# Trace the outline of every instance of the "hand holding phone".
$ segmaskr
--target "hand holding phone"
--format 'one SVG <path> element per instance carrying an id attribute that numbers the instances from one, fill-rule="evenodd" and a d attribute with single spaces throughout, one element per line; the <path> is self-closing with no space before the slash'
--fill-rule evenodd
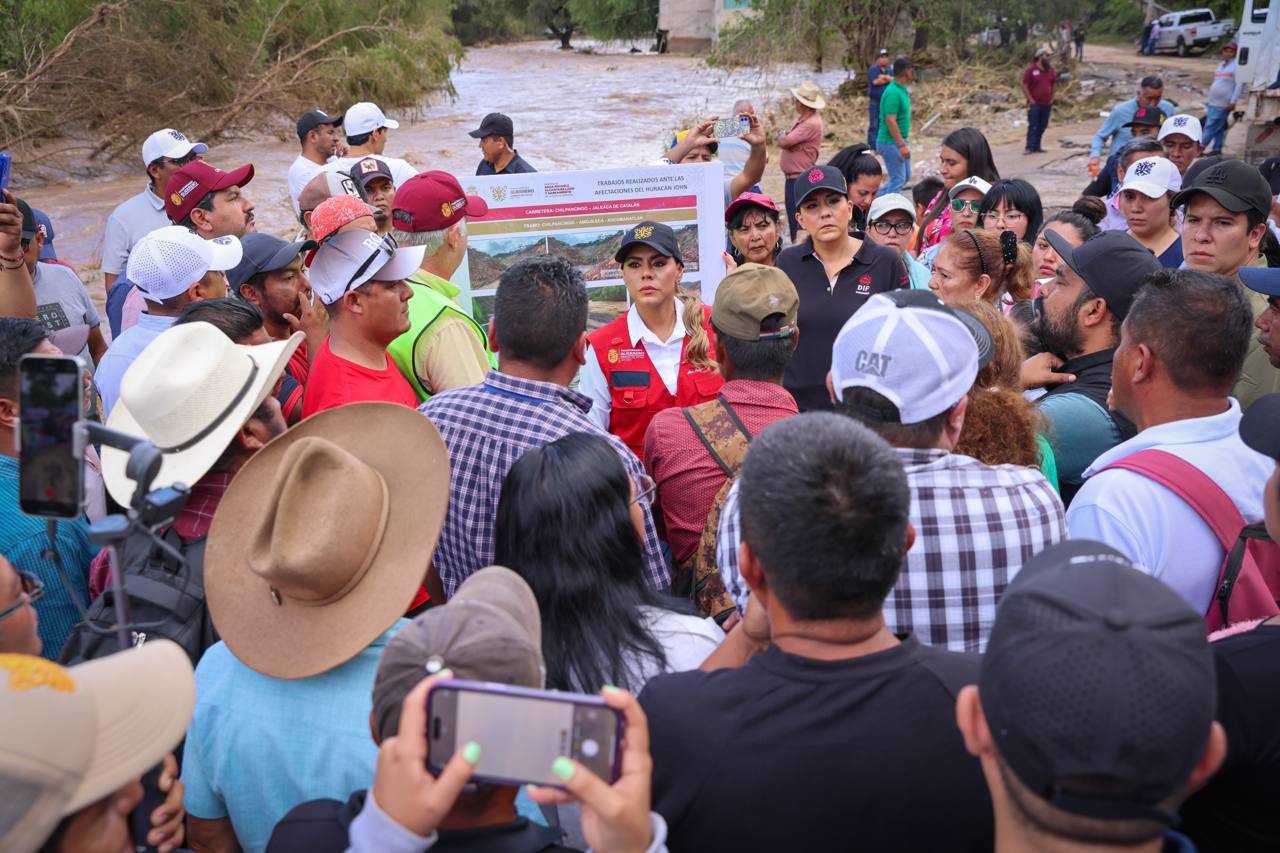
<path id="1" fill-rule="evenodd" d="M 716 120 L 709 135 L 715 139 L 720 139 L 740 136 L 746 134 L 749 130 L 749 120 L 744 116 L 735 117 Z"/>

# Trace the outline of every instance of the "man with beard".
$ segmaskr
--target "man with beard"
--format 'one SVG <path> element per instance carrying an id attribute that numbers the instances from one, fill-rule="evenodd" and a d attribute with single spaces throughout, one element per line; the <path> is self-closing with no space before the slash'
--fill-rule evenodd
<path id="1" fill-rule="evenodd" d="M 1063 262 L 1055 278 L 1046 283 L 1041 291 L 1034 330 L 1046 351 L 1026 361 L 1021 372 L 1025 388 L 1050 386 L 1038 405 L 1049 422 L 1049 436 L 1053 446 L 1063 501 L 1068 503 L 1083 483 L 1083 472 L 1098 455 L 1134 435 L 1136 427 L 1121 414 L 1108 409 L 1113 357 L 1120 340 L 1120 327 L 1131 302 L 1147 276 L 1162 269 L 1154 255 L 1125 232 L 1105 231 L 1076 248 L 1054 231 L 1046 230 L 1045 235 Z"/>

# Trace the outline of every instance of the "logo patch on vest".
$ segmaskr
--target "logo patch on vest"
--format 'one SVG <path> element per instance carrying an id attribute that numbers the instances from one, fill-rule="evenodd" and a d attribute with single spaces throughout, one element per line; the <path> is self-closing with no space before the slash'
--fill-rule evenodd
<path id="1" fill-rule="evenodd" d="M 607 354 L 607 359 L 610 364 L 617 364 L 619 361 L 619 351 L 616 349 L 610 349 Z"/>
<path id="2" fill-rule="evenodd" d="M 884 378 L 893 357 L 886 354 L 862 350 L 858 352 L 855 361 L 855 369 L 862 372 L 872 374 Z"/>

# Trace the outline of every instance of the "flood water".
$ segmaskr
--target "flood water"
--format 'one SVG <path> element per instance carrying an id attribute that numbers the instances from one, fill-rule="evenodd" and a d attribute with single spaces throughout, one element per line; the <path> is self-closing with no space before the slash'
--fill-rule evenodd
<path id="1" fill-rule="evenodd" d="M 673 132 L 699 116 L 728 113 L 737 98 L 749 98 L 759 111 L 804 79 L 813 79 L 829 93 L 846 78 L 843 70 L 816 76 L 802 65 L 733 71 L 710 68 L 697 58 L 647 54 L 562 52 L 551 41 L 471 49 L 452 77 L 457 97 L 431 99 L 415 115 L 386 111 L 402 125 L 389 133 L 386 155 L 403 157 L 420 169 L 443 169 L 462 177 L 473 175 L 480 158 L 478 143 L 467 135 L 487 112 L 503 112 L 514 118 L 517 151 L 541 172 L 647 164 L 658 158 Z M 66 181 L 23 189 L 21 195 L 52 217 L 59 257 L 77 266 L 96 301 L 102 299 L 100 264 L 103 227 L 113 207 L 141 190 L 146 180 L 140 165 L 124 164 L 108 177 Z M 223 169 L 252 161 L 257 173 L 245 190 L 256 205 L 258 229 L 285 236 L 296 229 L 287 193 L 286 172 L 298 152 L 296 138 L 284 141 L 264 131 L 261 139 L 248 141 L 211 141 L 206 160 Z M 333 111 L 347 105 L 320 105 Z"/>

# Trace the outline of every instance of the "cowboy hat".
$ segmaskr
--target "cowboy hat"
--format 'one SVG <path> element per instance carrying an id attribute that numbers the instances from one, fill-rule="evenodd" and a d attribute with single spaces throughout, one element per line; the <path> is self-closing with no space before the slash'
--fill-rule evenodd
<path id="1" fill-rule="evenodd" d="M 218 506 L 208 537 L 204 567 L 206 597 L 216 629 L 240 662 L 274 678 L 298 679 L 329 670 L 356 656 L 405 614 L 423 580 L 444 521 L 450 485 L 449 457 L 440 434 L 426 417 L 400 404 L 364 401 L 316 413 L 266 445 L 240 470 Z"/>
<path id="2" fill-rule="evenodd" d="M 304 335 L 299 331 L 288 339 L 255 346 L 237 345 L 210 323 L 198 322 L 171 326 L 148 344 L 122 377 L 118 399 L 106 422 L 109 428 L 148 439 L 163 452 L 163 463 L 151 486 L 155 490 L 179 483 L 192 486 L 214 465 L 242 427 L 270 392 Z M 136 484 L 126 473 L 128 453 L 105 445 L 102 452 L 102 475 L 109 493 L 121 504 L 129 506 Z"/>
<path id="3" fill-rule="evenodd" d="M 804 81 L 801 85 L 790 90 L 796 100 L 808 107 L 817 110 L 824 109 L 826 105 L 825 100 L 819 87 L 811 81 Z"/>

